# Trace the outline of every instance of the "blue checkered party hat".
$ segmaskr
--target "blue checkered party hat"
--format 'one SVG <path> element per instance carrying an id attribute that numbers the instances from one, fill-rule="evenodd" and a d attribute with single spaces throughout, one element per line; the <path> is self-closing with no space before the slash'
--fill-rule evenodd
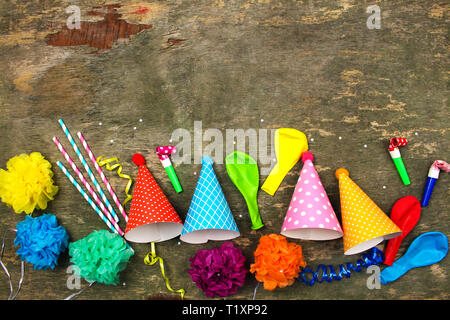
<path id="1" fill-rule="evenodd" d="M 197 184 L 188 212 L 181 235 L 180 239 L 185 242 L 192 243 L 205 243 L 209 240 L 228 240 L 238 237 L 240 234 L 233 216 L 213 168 L 213 160 L 207 156 L 202 157 L 202 167 Z"/>

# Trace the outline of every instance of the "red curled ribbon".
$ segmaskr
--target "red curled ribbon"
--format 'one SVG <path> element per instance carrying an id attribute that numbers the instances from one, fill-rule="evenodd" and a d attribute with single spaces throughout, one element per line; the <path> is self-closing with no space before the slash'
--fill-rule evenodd
<path id="1" fill-rule="evenodd" d="M 393 151 L 396 148 L 401 146 L 405 146 L 408 144 L 408 140 L 406 138 L 396 137 L 395 137 L 390 140 L 389 149 L 389 151 Z"/>
<path id="2" fill-rule="evenodd" d="M 160 160 L 164 160 L 168 158 L 169 156 L 170 155 L 176 153 L 176 147 L 174 146 L 160 146 L 156 148 L 156 154 L 158 155 Z"/>

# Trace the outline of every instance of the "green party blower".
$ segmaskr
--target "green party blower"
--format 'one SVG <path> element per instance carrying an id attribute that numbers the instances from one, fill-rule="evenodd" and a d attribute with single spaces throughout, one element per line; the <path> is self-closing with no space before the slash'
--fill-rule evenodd
<path id="1" fill-rule="evenodd" d="M 392 138 L 390 142 L 388 150 L 395 165 L 397 170 L 399 173 L 404 185 L 408 185 L 410 184 L 410 180 L 409 178 L 404 164 L 398 147 L 401 146 L 405 146 L 409 143 L 408 142 L 406 138 Z"/>
<path id="2" fill-rule="evenodd" d="M 170 154 L 176 153 L 176 147 L 174 146 L 160 146 L 156 148 L 156 153 L 158 156 L 169 177 L 170 180 L 177 193 L 180 193 L 182 190 L 182 188 L 176 174 L 169 157 Z"/>
<path id="3" fill-rule="evenodd" d="M 247 204 L 252 224 L 252 229 L 256 230 L 261 228 L 265 225 L 262 222 L 259 212 L 257 201 L 257 192 L 259 188 L 259 170 L 256 161 L 246 153 L 235 151 L 227 156 L 225 159 L 226 169 L 231 180 L 242 194 Z"/>

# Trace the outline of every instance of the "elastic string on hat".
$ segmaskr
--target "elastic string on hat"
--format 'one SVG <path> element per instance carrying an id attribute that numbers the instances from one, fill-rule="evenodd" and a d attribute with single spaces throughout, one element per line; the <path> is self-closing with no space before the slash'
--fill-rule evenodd
<path id="1" fill-rule="evenodd" d="M 95 280 L 94 282 L 90 282 L 90 284 L 86 287 L 85 287 L 79 291 L 75 293 L 70 295 L 63 300 L 73 300 L 71 299 L 75 298 L 85 291 L 87 289 L 94 285 L 96 282 Z"/>
<path id="2" fill-rule="evenodd" d="M 255 300 L 257 291 L 259 287 L 261 282 L 258 281 L 258 282 L 254 290 L 254 292 L 252 300 Z"/>
<path id="3" fill-rule="evenodd" d="M 4 234 L 3 236 L 1 249 L 0 258 L 0 264 L 3 270 L 7 276 L 8 278 L 10 290 L 10 294 L 8 298 L 8 300 L 14 300 L 17 296 L 21 288 L 23 282 L 24 274 L 24 262 L 22 259 L 21 264 L 21 275 L 18 283 L 18 287 L 16 292 L 14 295 L 14 291 L 10 274 L 8 270 L 2 261 L 4 251 L 5 247 L 5 241 L 8 231 L 17 232 L 17 229 L 7 229 Z"/>

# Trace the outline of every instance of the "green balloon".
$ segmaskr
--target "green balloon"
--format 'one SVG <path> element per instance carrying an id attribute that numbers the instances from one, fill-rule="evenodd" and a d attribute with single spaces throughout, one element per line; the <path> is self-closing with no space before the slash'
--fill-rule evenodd
<path id="1" fill-rule="evenodd" d="M 227 156 L 225 159 L 226 169 L 231 180 L 242 194 L 247 204 L 252 224 L 252 229 L 257 230 L 264 226 L 260 216 L 257 201 L 257 194 L 259 187 L 259 170 L 256 161 L 246 153 L 235 151 Z"/>

